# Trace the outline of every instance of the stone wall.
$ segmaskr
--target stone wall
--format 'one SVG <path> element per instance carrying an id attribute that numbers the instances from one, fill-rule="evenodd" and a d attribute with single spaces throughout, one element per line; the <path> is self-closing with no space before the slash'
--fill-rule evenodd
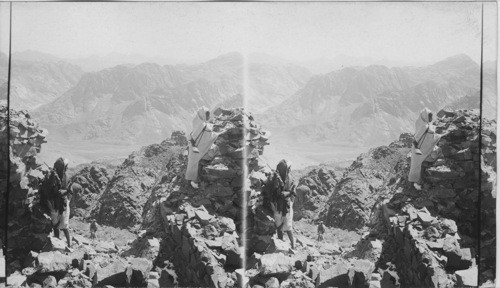
<path id="1" fill-rule="evenodd" d="M 495 227 L 493 215 L 495 198 L 494 189 L 496 172 L 492 165 L 496 162 L 496 157 L 490 157 L 496 150 L 495 141 L 490 138 L 497 125 L 490 121 L 483 121 L 483 135 L 479 134 L 479 119 L 477 111 L 440 111 L 435 122 L 437 133 L 444 134 L 438 145 L 443 153 L 433 164 L 424 162 L 422 171 L 423 189 L 419 191 L 414 189 L 411 183 L 404 181 L 389 190 L 393 193 L 392 198 L 380 206 L 378 217 L 384 219 L 389 229 L 389 237 L 396 247 L 396 251 L 383 251 L 393 256 L 402 284 L 408 286 L 449 287 L 469 285 L 476 286 L 478 282 L 478 270 L 481 275 L 481 283 L 494 279 L 494 251 Z M 481 214 L 478 213 L 479 196 L 480 190 L 482 194 L 482 205 Z M 482 154 L 480 158 L 480 142 L 482 137 Z M 484 250 L 478 259 L 478 249 Z M 479 227 L 479 217 L 483 218 Z M 409 154 L 406 163 L 410 162 Z"/>
<path id="2" fill-rule="evenodd" d="M 46 130 L 40 128 L 36 122 L 31 119 L 29 114 L 25 111 L 17 111 L 10 109 L 10 148 L 9 152 L 10 160 L 9 205 L 8 216 L 9 221 L 8 236 L 8 247 L 7 251 L 9 264 L 7 263 L 8 270 L 7 275 L 15 270 L 21 268 L 24 264 L 23 262 L 30 250 L 40 251 L 47 243 L 47 235 L 50 231 L 50 219 L 47 219 L 40 210 L 38 203 L 38 186 L 48 168 L 44 163 L 40 161 L 37 155 L 41 150 L 41 145 L 45 142 Z"/>
<path id="3" fill-rule="evenodd" d="M 455 287 L 455 283 L 458 282 L 457 276 L 449 271 L 474 269 L 478 267 L 471 267 L 474 262 L 474 250 L 470 248 L 461 248 L 458 242 L 460 238 L 457 232 L 457 226 L 453 220 L 434 217 L 424 208 L 418 210 L 410 204 L 403 208 L 401 213 L 389 218 L 389 224 L 391 228 L 391 232 L 395 245 L 395 262 L 402 286 L 429 287 Z M 477 283 L 477 273 L 475 277 L 459 280 L 468 284 L 472 282 Z"/>
<path id="4" fill-rule="evenodd" d="M 237 279 L 235 274 L 230 272 L 225 272 L 225 266 L 240 266 L 240 248 L 237 241 L 234 222 L 230 218 L 211 216 L 203 206 L 194 209 L 191 205 L 186 205 L 181 208 L 182 212 L 169 215 L 169 210 L 166 206 L 161 206 L 161 213 L 164 220 L 164 228 L 167 235 L 166 239 L 172 261 L 179 276 L 178 281 L 181 286 L 221 287 L 234 287 Z"/>
<path id="5" fill-rule="evenodd" d="M 259 127 L 253 121 L 252 116 L 240 109 L 222 110 L 214 111 L 214 117 L 211 121 L 213 128 L 219 135 L 211 150 L 209 159 L 200 161 L 199 174 L 199 189 L 193 189 L 185 178 L 187 157 L 181 155 L 167 163 L 167 171 L 151 190 L 151 196 L 145 206 L 143 216 L 143 227 L 150 230 L 157 229 L 164 233 L 162 247 L 164 254 L 174 264 L 180 286 L 227 287 L 234 287 L 242 280 L 238 276 L 242 266 L 242 214 L 244 183 L 243 179 L 244 163 L 245 156 L 250 163 L 254 163 L 262 149 L 265 138 Z M 243 134 L 245 125 L 250 131 L 246 142 Z"/>

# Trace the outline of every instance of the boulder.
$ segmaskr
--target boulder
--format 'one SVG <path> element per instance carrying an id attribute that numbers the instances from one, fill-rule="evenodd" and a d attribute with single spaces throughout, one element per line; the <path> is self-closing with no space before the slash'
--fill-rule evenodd
<path id="1" fill-rule="evenodd" d="M 321 243 L 320 248 L 319 246 L 319 251 L 321 254 L 332 255 L 332 254 L 335 255 L 341 254 L 340 248 L 337 244 L 331 243 Z"/>
<path id="2" fill-rule="evenodd" d="M 49 239 L 50 247 L 49 251 L 57 251 L 64 252 L 66 248 L 66 241 L 59 239 L 55 237 L 49 236 Z"/>
<path id="3" fill-rule="evenodd" d="M 263 255 L 260 259 L 260 273 L 263 275 L 290 273 L 294 267 L 295 263 L 295 260 L 280 253 L 273 253 L 271 254 L 267 254 Z"/>
<path id="4" fill-rule="evenodd" d="M 202 225 L 207 225 L 213 217 L 213 216 L 209 214 L 203 206 L 200 206 L 204 209 L 199 209 L 195 210 L 195 214 L 197 219 L 199 220 Z"/>
<path id="5" fill-rule="evenodd" d="M 17 287 L 21 287 L 25 285 L 26 283 L 27 277 L 16 271 L 16 272 L 12 274 L 7 277 L 7 283 L 10 285 L 8 286 Z"/>
<path id="6" fill-rule="evenodd" d="M 130 258 L 130 265 L 125 269 L 126 281 L 129 286 L 138 287 L 142 287 L 147 286 L 147 279 L 149 279 L 149 273 L 152 267 L 152 263 L 148 259 L 140 258 Z"/>
<path id="7" fill-rule="evenodd" d="M 265 288 L 279 288 L 280 286 L 280 284 L 277 278 L 273 277 L 269 278 L 265 283 Z"/>
<path id="8" fill-rule="evenodd" d="M 112 262 L 107 265 L 96 267 L 98 271 L 97 275 L 99 284 L 99 286 L 106 285 L 119 285 L 123 286 L 126 284 L 126 280 L 124 271 L 126 271 L 127 263 L 120 259 L 116 259 L 116 260 Z"/>
<path id="9" fill-rule="evenodd" d="M 115 243 L 111 241 L 98 241 L 95 246 L 95 251 L 101 253 L 115 253 L 119 250 L 116 247 Z"/>
<path id="10" fill-rule="evenodd" d="M 45 288 L 57 288 L 57 285 L 58 283 L 55 277 L 51 275 L 50 275 L 46 277 L 42 284 L 42 287 Z"/>
<path id="11" fill-rule="evenodd" d="M 72 258 L 57 251 L 53 251 L 49 252 L 45 252 L 39 253 L 36 261 L 39 272 L 44 273 L 56 272 L 65 271 L 71 269 L 72 263 Z"/>
<path id="12" fill-rule="evenodd" d="M 348 274 L 349 280 L 349 287 L 364 287 L 368 286 L 371 278 L 371 274 L 375 268 L 374 263 L 364 260 L 354 260 L 353 267 L 349 268 Z"/>
<path id="13" fill-rule="evenodd" d="M 461 270 L 455 271 L 455 275 L 457 280 L 457 285 L 460 286 L 470 286 L 474 287 L 477 286 L 478 282 L 478 270 L 477 265 L 466 270 Z"/>
<path id="14" fill-rule="evenodd" d="M 76 234 L 75 233 L 72 237 L 73 240 L 78 244 L 89 245 L 91 243 L 89 239 L 83 236 Z"/>
<path id="15" fill-rule="evenodd" d="M 221 247 L 223 251 L 222 253 L 227 256 L 226 261 L 226 263 L 234 267 L 241 267 L 240 248 L 236 239 L 233 235 L 227 234 L 225 234 L 222 239 L 222 242 Z"/>
<path id="16" fill-rule="evenodd" d="M 143 237 L 135 240 L 132 244 L 130 249 L 123 253 L 123 256 L 127 256 L 132 255 L 139 258 L 144 258 L 152 261 L 157 258 L 160 248 L 160 243 L 158 239 L 153 237 Z"/>
<path id="17" fill-rule="evenodd" d="M 461 249 L 459 244 L 455 237 L 447 235 L 448 236 L 444 239 L 443 248 L 444 254 L 448 259 L 447 263 L 447 267 L 459 270 L 466 269 L 470 267 L 472 263 L 472 257 L 470 249 Z"/>

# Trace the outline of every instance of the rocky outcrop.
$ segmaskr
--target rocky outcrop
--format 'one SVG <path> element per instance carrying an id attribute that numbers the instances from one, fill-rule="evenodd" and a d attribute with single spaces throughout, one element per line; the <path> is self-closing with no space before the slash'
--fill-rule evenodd
<path id="1" fill-rule="evenodd" d="M 339 181 L 329 199 L 327 208 L 322 212 L 320 217 L 324 219 L 326 225 L 333 226 L 349 230 L 358 230 L 362 229 L 369 223 L 372 210 L 376 203 L 382 198 L 392 196 L 386 188 L 397 184 L 402 179 L 406 178 L 405 172 L 408 167 L 406 156 L 410 150 L 411 142 L 406 134 L 402 134 L 398 141 L 388 146 L 383 146 L 372 149 L 367 153 L 360 155 L 344 173 L 343 177 Z"/>
<path id="2" fill-rule="evenodd" d="M 112 177 L 105 166 L 97 164 L 95 165 L 88 166 L 79 171 L 70 179 L 70 183 L 77 183 L 83 188 L 81 192 L 73 195 L 70 204 L 71 216 L 76 216 L 85 218 L 89 218 L 91 212 L 97 205 L 97 203 Z"/>
<path id="3" fill-rule="evenodd" d="M 486 120 L 482 122 L 483 134 L 479 132 L 479 119 L 477 111 L 440 111 L 435 122 L 437 132 L 445 134 L 438 145 L 443 153 L 435 163 L 424 163 L 422 191 L 418 191 L 406 180 L 409 170 L 410 156 L 404 135 L 398 141 L 386 147 L 380 147 L 372 150 L 367 158 L 359 157 L 340 181 L 335 193 L 340 198 L 331 197 L 332 201 L 345 200 L 344 204 L 354 208 L 361 199 L 371 199 L 367 197 L 346 199 L 342 192 L 349 192 L 353 195 L 360 194 L 357 190 L 371 191 L 374 202 L 368 218 L 364 218 L 363 209 L 356 210 L 349 208 L 356 213 L 344 214 L 352 218 L 353 227 L 362 227 L 366 222 L 371 229 L 364 239 L 381 239 L 384 243 L 377 269 L 385 270 L 387 261 L 395 264 L 397 274 L 392 284 L 398 279 L 402 286 L 451 287 L 476 283 L 479 277 L 481 284 L 494 279 L 493 254 L 477 254 L 478 250 L 487 251 L 494 251 L 494 221 L 490 220 L 494 206 L 495 171 L 491 164 L 496 161 L 492 155 L 496 145 L 489 135 L 496 129 L 496 123 Z M 345 213 L 342 207 L 332 202 L 325 219 L 328 225 L 338 225 L 337 215 Z M 360 168 L 376 164 L 372 166 L 371 173 L 365 175 Z M 483 208 L 480 215 L 477 208 L 480 192 Z M 384 163 L 392 163 L 390 173 L 386 174 Z M 490 155 L 489 161 L 479 156 L 482 149 L 483 156 Z M 479 216 L 485 221 L 479 226 Z M 359 183 L 353 190 L 351 183 Z M 381 182 L 384 186 L 374 186 Z M 487 240 L 479 239 L 478 235 Z M 351 174 L 358 169 L 357 174 Z"/>
<path id="4" fill-rule="evenodd" d="M 301 218 L 316 219 L 319 211 L 323 210 L 324 206 L 334 189 L 342 175 L 342 169 L 325 165 L 323 166 L 315 167 L 308 171 L 306 175 L 303 176 L 299 179 L 296 191 L 297 195 L 294 204 L 294 220 L 300 220 Z"/>
<path id="5" fill-rule="evenodd" d="M 166 141 L 160 144 L 155 144 L 144 147 L 140 150 L 133 153 L 117 169 L 100 197 L 98 202 L 90 214 L 100 223 L 121 228 L 137 228 L 142 222 L 142 215 L 144 206 L 149 198 L 151 189 L 161 178 L 166 171 L 166 163 L 179 156 L 184 148 L 179 146 L 172 146 Z"/>

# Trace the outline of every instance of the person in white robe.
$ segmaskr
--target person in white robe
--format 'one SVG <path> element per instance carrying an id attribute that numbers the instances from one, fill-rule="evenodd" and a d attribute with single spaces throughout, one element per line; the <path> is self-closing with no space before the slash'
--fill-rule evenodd
<path id="1" fill-rule="evenodd" d="M 435 128 L 432 124 L 433 113 L 427 108 L 421 110 L 418 118 L 415 123 L 415 143 L 412 147 L 411 164 L 408 180 L 414 183 L 414 187 L 418 190 L 421 190 L 421 177 L 422 163 L 425 161 L 432 162 L 436 161 L 440 153 L 439 147 L 436 146 L 443 135 L 438 134 L 435 132 Z"/>
<path id="2" fill-rule="evenodd" d="M 197 112 L 193 120 L 193 129 L 190 135 L 190 139 L 188 142 L 188 163 L 185 176 L 186 180 L 191 181 L 192 188 L 198 188 L 198 182 L 199 162 L 206 156 L 209 151 L 213 150 L 213 146 L 219 134 L 213 131 L 213 125 L 209 123 L 210 117 L 210 111 L 205 107 L 201 107 Z"/>

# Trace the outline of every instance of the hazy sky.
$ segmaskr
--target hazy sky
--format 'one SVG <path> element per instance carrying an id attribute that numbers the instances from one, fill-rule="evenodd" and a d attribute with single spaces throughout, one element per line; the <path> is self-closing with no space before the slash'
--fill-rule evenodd
<path id="1" fill-rule="evenodd" d="M 9 3 L 1 2 L 0 3 L 0 51 L 7 54 L 8 53 L 9 35 L 9 18 L 10 20 L 9 13 Z"/>
<path id="2" fill-rule="evenodd" d="M 380 2 L 348 3 L 322 2 L 310 3 L 278 2 L 167 3 L 98 3 L 38 2 L 38 3 L 13 3 L 13 51 L 35 50 L 66 58 L 84 57 L 94 54 L 103 55 L 113 52 L 125 54 L 139 54 L 152 57 L 157 56 L 170 59 L 208 59 L 231 51 L 268 53 L 292 60 L 307 60 L 323 57 L 332 58 L 339 54 L 343 54 L 407 62 L 433 62 L 455 54 L 465 53 L 478 62 L 480 50 L 480 3 L 394 3 Z M 487 48 L 496 52 L 496 15 L 495 4 L 491 2 L 486 10 Z M 487 52 L 486 59 L 495 59 L 497 53 Z M 5 52 L 5 44 L 1 43 L 0 48 Z"/>

